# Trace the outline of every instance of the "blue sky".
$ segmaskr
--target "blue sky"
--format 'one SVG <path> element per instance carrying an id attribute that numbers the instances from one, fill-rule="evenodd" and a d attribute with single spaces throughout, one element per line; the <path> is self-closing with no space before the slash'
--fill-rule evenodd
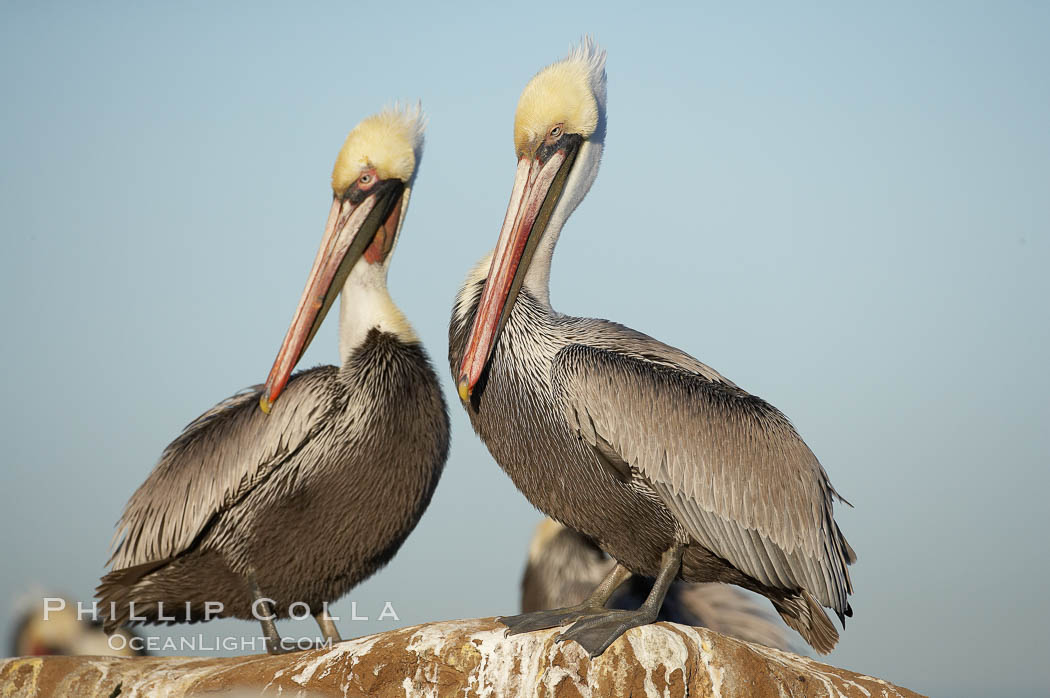
<path id="1" fill-rule="evenodd" d="M 349 595 L 372 621 L 342 623 L 346 637 L 432 620 L 513 612 L 527 542 L 538 515 L 491 460 L 461 412 L 445 367 L 447 321 L 455 292 L 468 269 L 495 243 L 513 178 L 512 120 L 517 97 L 531 75 L 589 32 L 609 51 L 609 130 L 602 170 L 591 193 L 564 230 L 552 270 L 552 302 L 560 311 L 613 318 L 682 348 L 788 413 L 854 509 L 840 510 L 838 520 L 861 557 L 854 570 L 856 612 L 830 662 L 939 695 L 1032 695 L 1042 689 L 1046 623 L 1048 434 L 1050 148 L 1049 9 L 1036 3 L 739 4 L 452 5 L 181 3 L 96 5 L 8 2 L 0 12 L 0 209 L 4 214 L 4 253 L 0 258 L 4 328 L 0 522 L 4 529 L 0 625 L 8 625 L 10 603 L 36 585 L 89 599 L 121 507 L 180 428 L 223 396 L 264 379 L 302 288 L 328 213 L 330 169 L 342 140 L 358 120 L 396 99 L 421 99 L 430 119 L 426 152 L 390 278 L 390 290 L 421 335 L 445 382 L 453 420 L 453 448 L 445 476 L 421 525 L 389 567 Z M 303 366 L 337 360 L 334 315 L 311 346 Z M 256 633 L 247 622 L 204 625 L 209 634 Z M 374 620 L 389 599 L 402 620 Z"/>

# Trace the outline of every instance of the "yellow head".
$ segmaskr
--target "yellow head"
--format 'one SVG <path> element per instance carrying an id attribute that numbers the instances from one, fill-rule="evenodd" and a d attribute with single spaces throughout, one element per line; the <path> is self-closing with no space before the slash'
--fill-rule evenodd
<path id="1" fill-rule="evenodd" d="M 517 156 L 534 152 L 555 126 L 565 133 L 576 133 L 587 139 L 604 126 L 606 87 L 605 63 L 606 53 L 588 37 L 570 51 L 566 58 L 543 69 L 529 82 L 521 95 L 515 117 L 514 139 Z"/>
<path id="2" fill-rule="evenodd" d="M 372 169 L 379 180 L 398 179 L 406 183 L 410 182 L 418 165 L 422 150 L 425 119 L 419 104 L 414 107 L 392 107 L 365 119 L 350 132 L 336 160 L 332 175 L 332 187 L 335 194 L 340 197 L 365 170 Z"/>

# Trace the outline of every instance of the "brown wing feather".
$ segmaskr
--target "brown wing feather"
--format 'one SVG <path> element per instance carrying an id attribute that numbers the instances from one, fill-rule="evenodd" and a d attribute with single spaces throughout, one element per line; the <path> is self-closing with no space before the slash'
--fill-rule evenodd
<path id="1" fill-rule="evenodd" d="M 290 382 L 268 416 L 257 406 L 262 386 L 254 386 L 219 403 L 196 419 L 166 448 L 154 469 L 128 502 L 114 536 L 114 550 L 110 563 L 115 570 L 173 557 L 189 548 L 211 518 L 236 502 L 305 444 L 322 423 L 324 414 L 334 406 L 332 387 L 339 370 L 328 365 L 298 373 Z"/>
<path id="2" fill-rule="evenodd" d="M 843 614 L 848 612 L 847 594 L 852 591 L 846 566 L 855 559 L 833 518 L 833 490 L 823 468 L 784 415 L 769 404 L 731 384 L 709 380 L 693 372 L 585 345 L 571 345 L 558 352 L 551 374 L 570 426 L 597 448 L 596 434 L 625 461 L 640 471 L 691 534 L 704 546 L 765 585 L 792 590 L 806 589 L 823 604 Z"/>

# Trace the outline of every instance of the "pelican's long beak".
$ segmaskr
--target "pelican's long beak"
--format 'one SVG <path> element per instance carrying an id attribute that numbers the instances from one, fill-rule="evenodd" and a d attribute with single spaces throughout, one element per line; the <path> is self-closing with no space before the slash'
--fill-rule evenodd
<path id="1" fill-rule="evenodd" d="M 260 408 L 268 414 L 287 383 L 292 372 L 319 328 L 353 267 L 364 254 L 374 262 L 372 247 L 379 246 L 375 253 L 380 258 L 386 256 L 399 227 L 407 189 L 401 180 L 392 179 L 378 182 L 369 194 L 355 203 L 348 198 L 334 198 L 320 247 L 292 322 L 267 379 L 264 392 L 260 399 Z"/>
<path id="2" fill-rule="evenodd" d="M 498 338 L 516 299 L 534 252 L 556 206 L 582 141 L 577 137 L 564 138 L 562 146 L 555 149 L 541 148 L 539 157 L 528 155 L 519 158 L 513 190 L 476 316 L 466 346 L 457 382 L 459 396 L 465 403 L 469 400 L 490 358 Z"/>

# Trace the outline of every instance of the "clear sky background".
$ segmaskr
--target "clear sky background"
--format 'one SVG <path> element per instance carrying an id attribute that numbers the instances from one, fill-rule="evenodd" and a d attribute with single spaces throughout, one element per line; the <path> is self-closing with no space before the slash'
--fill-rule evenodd
<path id="1" fill-rule="evenodd" d="M 444 379 L 452 416 L 453 446 L 445 475 L 420 526 L 391 565 L 336 606 L 348 618 L 351 599 L 370 622 L 341 622 L 346 637 L 427 621 L 513 612 L 535 512 L 488 455 L 459 407 L 446 366 L 446 327 L 453 298 L 468 268 L 495 243 L 513 178 L 512 120 L 517 97 L 530 77 L 588 31 L 608 50 L 609 131 L 602 173 L 563 234 L 552 273 L 552 302 L 564 312 L 613 318 L 682 348 L 787 412 L 855 509 L 839 508 L 838 519 L 856 550 L 854 616 L 830 662 L 942 696 L 1034 695 L 1045 690 L 1048 552 L 1050 289 L 1050 9 L 1043 3 L 972 3 L 660 4 L 430 3 L 85 3 L 6 2 L 0 8 L 0 172 L 2 328 L 0 628 L 10 625 L 10 604 L 34 585 L 88 599 L 102 571 L 114 522 L 167 443 L 195 416 L 229 394 L 265 378 L 302 288 L 329 210 L 329 171 L 346 133 L 363 117 L 395 99 L 421 99 L 430 119 L 426 153 L 390 278 L 391 292 L 417 328 Z M 307 353 L 303 366 L 337 361 L 334 314 Z M 191 632 L 257 634 L 255 625 L 225 620 Z M 401 621 L 374 619 L 388 599 Z M 282 626 L 289 635 L 315 632 L 305 623 Z"/>

